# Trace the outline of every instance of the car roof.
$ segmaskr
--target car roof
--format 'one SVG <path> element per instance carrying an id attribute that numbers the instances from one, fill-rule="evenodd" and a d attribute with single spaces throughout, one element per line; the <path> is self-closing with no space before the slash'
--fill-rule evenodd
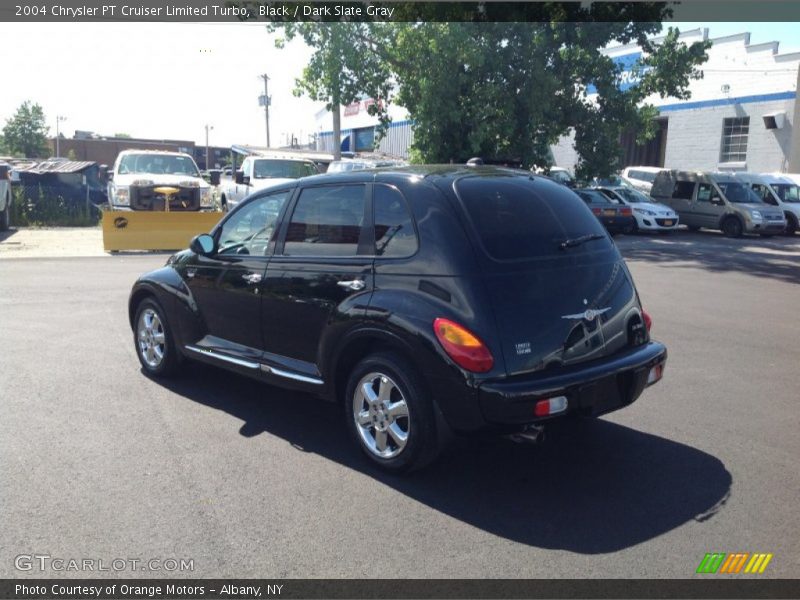
<path id="1" fill-rule="evenodd" d="M 648 172 L 657 173 L 668 169 L 660 167 L 644 166 L 629 166 L 625 167 L 624 171 L 636 170 Z"/>

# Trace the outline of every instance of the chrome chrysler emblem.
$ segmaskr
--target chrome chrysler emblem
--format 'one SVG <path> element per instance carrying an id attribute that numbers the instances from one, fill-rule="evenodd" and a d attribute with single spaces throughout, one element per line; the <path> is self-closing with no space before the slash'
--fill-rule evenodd
<path id="1" fill-rule="evenodd" d="M 565 319 L 583 319 L 588 321 L 592 321 L 598 316 L 610 310 L 611 310 L 610 306 L 602 309 L 588 309 L 582 313 L 578 313 L 566 315 L 564 315 L 560 318 Z"/>

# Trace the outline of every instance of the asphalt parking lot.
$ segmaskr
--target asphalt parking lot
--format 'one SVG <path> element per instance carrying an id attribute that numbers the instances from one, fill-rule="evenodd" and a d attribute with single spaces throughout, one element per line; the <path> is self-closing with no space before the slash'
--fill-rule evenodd
<path id="1" fill-rule="evenodd" d="M 309 397 L 268 387 L 216 369 L 195 367 L 180 379 L 158 383 L 140 374 L 126 312 L 127 293 L 137 274 L 163 264 L 165 255 L 0 259 L 0 329 L 4 346 L 0 363 L 0 577 L 92 576 L 88 573 L 16 570 L 15 556 L 36 553 L 65 558 L 194 559 L 192 573 L 122 572 L 121 576 L 270 577 L 614 577 L 691 578 L 706 552 L 769 552 L 775 555 L 762 577 L 800 577 L 800 468 L 799 341 L 800 237 L 728 239 L 716 234 L 680 232 L 665 236 L 618 237 L 654 326 L 652 335 L 668 345 L 670 356 L 665 378 L 630 407 L 599 420 L 551 431 L 542 446 L 523 446 L 497 438 L 460 440 L 431 468 L 408 477 L 386 476 L 371 468 L 347 439 L 338 408 Z"/>

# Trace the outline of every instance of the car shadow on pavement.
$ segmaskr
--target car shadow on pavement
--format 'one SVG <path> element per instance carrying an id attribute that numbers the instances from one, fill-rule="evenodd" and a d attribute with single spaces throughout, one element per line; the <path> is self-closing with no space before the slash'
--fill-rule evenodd
<path id="1" fill-rule="evenodd" d="M 496 436 L 457 438 L 445 454 L 429 468 L 404 476 L 388 475 L 374 468 L 347 436 L 340 406 L 300 393 L 283 390 L 216 369 L 191 365 L 189 375 L 164 382 L 166 387 L 180 396 L 227 413 L 243 421 L 239 434 L 249 438 L 264 433 L 283 439 L 300 451 L 310 452 L 364 474 L 436 510 L 485 531 L 527 545 L 589 554 L 614 552 L 647 541 L 693 520 L 706 521 L 722 509 L 729 495 L 733 478 L 719 459 L 695 448 L 600 419 L 569 422 L 557 427 L 542 445 L 522 445 Z"/>
<path id="2" fill-rule="evenodd" d="M 699 232 L 677 231 L 667 235 L 635 235 L 617 239 L 618 247 L 626 260 L 655 262 L 678 268 L 702 268 L 715 272 L 741 272 L 746 274 L 800 284 L 800 236 L 763 238 L 749 235 L 736 239 L 727 238 L 716 232 Z"/>

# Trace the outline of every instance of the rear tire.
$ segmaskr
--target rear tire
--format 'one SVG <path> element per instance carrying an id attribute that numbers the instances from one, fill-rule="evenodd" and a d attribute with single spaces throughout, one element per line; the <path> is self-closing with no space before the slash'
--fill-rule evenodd
<path id="1" fill-rule="evenodd" d="M 153 377 L 165 377 L 173 375 L 179 370 L 181 363 L 175 345 L 172 331 L 162 307 L 152 296 L 141 301 L 137 308 L 134 323 L 134 341 L 136 352 L 142 367 L 146 374 Z"/>
<path id="2" fill-rule="evenodd" d="M 738 218 L 731 216 L 724 219 L 721 225 L 721 229 L 726 236 L 732 238 L 738 238 L 742 236 L 743 227 Z"/>
<path id="3" fill-rule="evenodd" d="M 353 440 L 372 463 L 386 471 L 396 473 L 407 472 L 424 467 L 438 456 L 440 448 L 433 403 L 416 368 L 405 358 L 393 352 L 380 352 L 367 357 L 355 366 L 348 381 L 343 404 L 348 430 Z"/>

